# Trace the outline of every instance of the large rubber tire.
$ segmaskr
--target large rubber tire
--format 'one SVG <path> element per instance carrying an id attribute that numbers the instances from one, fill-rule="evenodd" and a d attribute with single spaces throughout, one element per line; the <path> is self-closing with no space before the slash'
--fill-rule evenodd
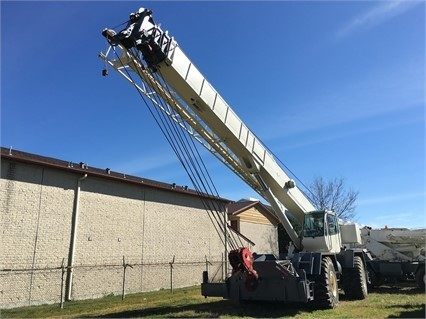
<path id="1" fill-rule="evenodd" d="M 345 268 L 343 271 L 343 288 L 345 292 L 346 297 L 351 300 L 362 300 L 366 298 L 368 294 L 367 277 L 364 264 L 362 258 L 359 256 L 354 256 L 354 268 Z"/>
<path id="2" fill-rule="evenodd" d="M 416 282 L 419 288 L 423 291 L 425 291 L 426 289 L 426 278 L 425 271 L 425 267 L 424 265 L 418 269 L 416 273 Z"/>
<path id="3" fill-rule="evenodd" d="M 333 263 L 329 257 L 323 257 L 321 264 L 321 274 L 316 279 L 314 290 L 314 303 L 316 308 L 325 309 L 335 308 L 339 302 L 338 283 L 336 274 Z"/>
<path id="4" fill-rule="evenodd" d="M 367 266 L 368 274 L 370 280 L 370 284 L 369 282 L 368 285 L 369 290 L 376 288 L 383 284 L 383 280 L 380 277 L 373 269 L 371 266 Z"/>

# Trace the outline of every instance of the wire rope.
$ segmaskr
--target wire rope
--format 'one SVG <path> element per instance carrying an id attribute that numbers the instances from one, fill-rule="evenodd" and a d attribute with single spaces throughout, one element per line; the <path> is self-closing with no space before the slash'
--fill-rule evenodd
<path id="1" fill-rule="evenodd" d="M 185 170 L 195 189 L 200 198 L 203 205 L 208 214 L 211 221 L 223 244 L 227 242 L 232 249 L 243 246 L 241 238 L 233 233 L 227 230 L 226 220 L 221 220 L 219 212 L 225 210 L 224 205 L 220 205 L 219 201 L 220 197 L 193 138 L 192 138 L 184 131 L 188 129 L 188 124 L 182 120 L 181 116 L 170 104 L 176 101 L 172 99 L 167 101 L 155 94 L 147 98 L 138 88 L 129 71 L 122 62 L 115 49 L 114 50 L 115 54 L 122 65 L 130 81 L 137 90 L 160 130 Z M 161 83 L 162 88 L 166 89 L 168 96 L 173 97 L 174 95 L 171 89 L 163 79 L 161 75 L 149 71 L 149 75 L 153 78 L 147 77 L 151 83 L 145 81 L 140 69 L 136 68 L 140 79 L 144 82 L 151 88 L 155 87 L 154 81 Z M 128 51 L 132 56 L 136 60 L 142 65 L 144 65 L 140 59 L 136 50 L 136 52 Z M 168 115 L 157 107 L 158 104 L 164 109 L 170 106 L 169 111 L 174 114 Z M 147 103 L 148 98 L 152 103 Z M 238 246 L 237 238 L 240 242 Z"/>

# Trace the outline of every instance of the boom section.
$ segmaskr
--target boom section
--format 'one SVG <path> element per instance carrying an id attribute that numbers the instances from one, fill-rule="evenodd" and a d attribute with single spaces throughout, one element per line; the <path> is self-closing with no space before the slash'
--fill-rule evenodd
<path id="1" fill-rule="evenodd" d="M 316 210 L 308 199 L 289 177 L 276 161 L 273 156 L 256 136 L 243 122 L 185 54 L 175 40 L 154 23 L 151 10 L 142 8 L 136 13 L 132 13 L 127 27 L 118 33 L 110 29 L 105 29 L 103 34 L 112 46 L 119 46 L 123 51 L 124 58 L 120 62 L 125 66 L 132 68 L 157 94 L 161 94 L 169 106 L 179 112 L 186 109 L 188 114 L 181 116 L 192 128 L 198 132 L 209 145 L 209 149 L 216 155 L 220 153 L 221 158 L 229 166 L 250 186 L 271 204 L 281 221 L 286 220 L 285 211 L 288 210 L 302 225 L 305 213 Z M 160 83 L 151 80 L 151 73 L 158 73 L 172 90 L 165 90 Z M 135 55 L 130 52 L 135 49 L 143 56 L 146 65 Z M 111 65 L 117 66 L 118 61 L 112 61 Z M 179 97 L 173 99 L 172 94 Z M 107 60 L 106 56 L 100 56 Z"/>

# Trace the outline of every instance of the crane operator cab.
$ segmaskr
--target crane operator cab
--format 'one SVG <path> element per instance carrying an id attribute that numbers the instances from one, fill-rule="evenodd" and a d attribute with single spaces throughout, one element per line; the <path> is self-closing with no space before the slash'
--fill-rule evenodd
<path id="1" fill-rule="evenodd" d="M 341 249 L 341 239 L 337 216 L 333 211 L 323 210 L 325 211 L 316 211 L 305 214 L 304 220 L 302 238 L 302 244 L 304 248 L 303 251 L 314 252 L 319 252 L 338 253 Z"/>

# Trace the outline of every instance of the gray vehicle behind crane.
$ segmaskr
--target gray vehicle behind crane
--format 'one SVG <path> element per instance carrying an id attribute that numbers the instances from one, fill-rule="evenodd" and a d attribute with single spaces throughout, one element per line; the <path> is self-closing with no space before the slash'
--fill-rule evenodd
<path id="1" fill-rule="evenodd" d="M 363 249 L 348 249 L 349 245 L 361 243 L 360 232 L 356 225 L 339 225 L 337 215 L 331 211 L 318 211 L 279 164 L 271 153 L 243 122 L 185 54 L 175 39 L 154 22 L 151 9 L 140 8 L 137 12 L 131 13 L 126 27 L 122 30 L 104 29 L 102 33 L 110 45 L 108 51 L 99 55 L 105 62 L 133 84 L 142 95 L 173 120 L 178 116 L 187 124 L 183 129 L 207 149 L 269 203 L 294 244 L 295 250 L 279 259 L 262 256 L 255 258 L 248 248 L 242 247 L 229 251 L 229 262 L 233 269 L 224 282 L 210 282 L 208 273 L 204 272 L 201 294 L 205 296 L 216 296 L 239 301 L 261 300 L 291 302 L 311 302 L 322 308 L 333 308 L 339 303 L 339 287 L 349 299 L 364 299 L 367 295 L 368 276 L 366 267 L 369 254 Z M 296 233 L 287 216 L 291 216 L 303 227 L 302 234 Z M 140 82 L 136 83 L 129 74 L 135 75 Z"/>
<path id="2" fill-rule="evenodd" d="M 367 267 L 369 274 L 372 288 L 386 284 L 396 282 L 415 282 L 420 289 L 425 290 L 426 286 L 425 263 L 426 229 L 388 228 L 379 228 L 363 227 L 361 231 L 362 244 L 357 246 L 367 249 L 372 255 L 374 259 L 368 260 Z"/>

